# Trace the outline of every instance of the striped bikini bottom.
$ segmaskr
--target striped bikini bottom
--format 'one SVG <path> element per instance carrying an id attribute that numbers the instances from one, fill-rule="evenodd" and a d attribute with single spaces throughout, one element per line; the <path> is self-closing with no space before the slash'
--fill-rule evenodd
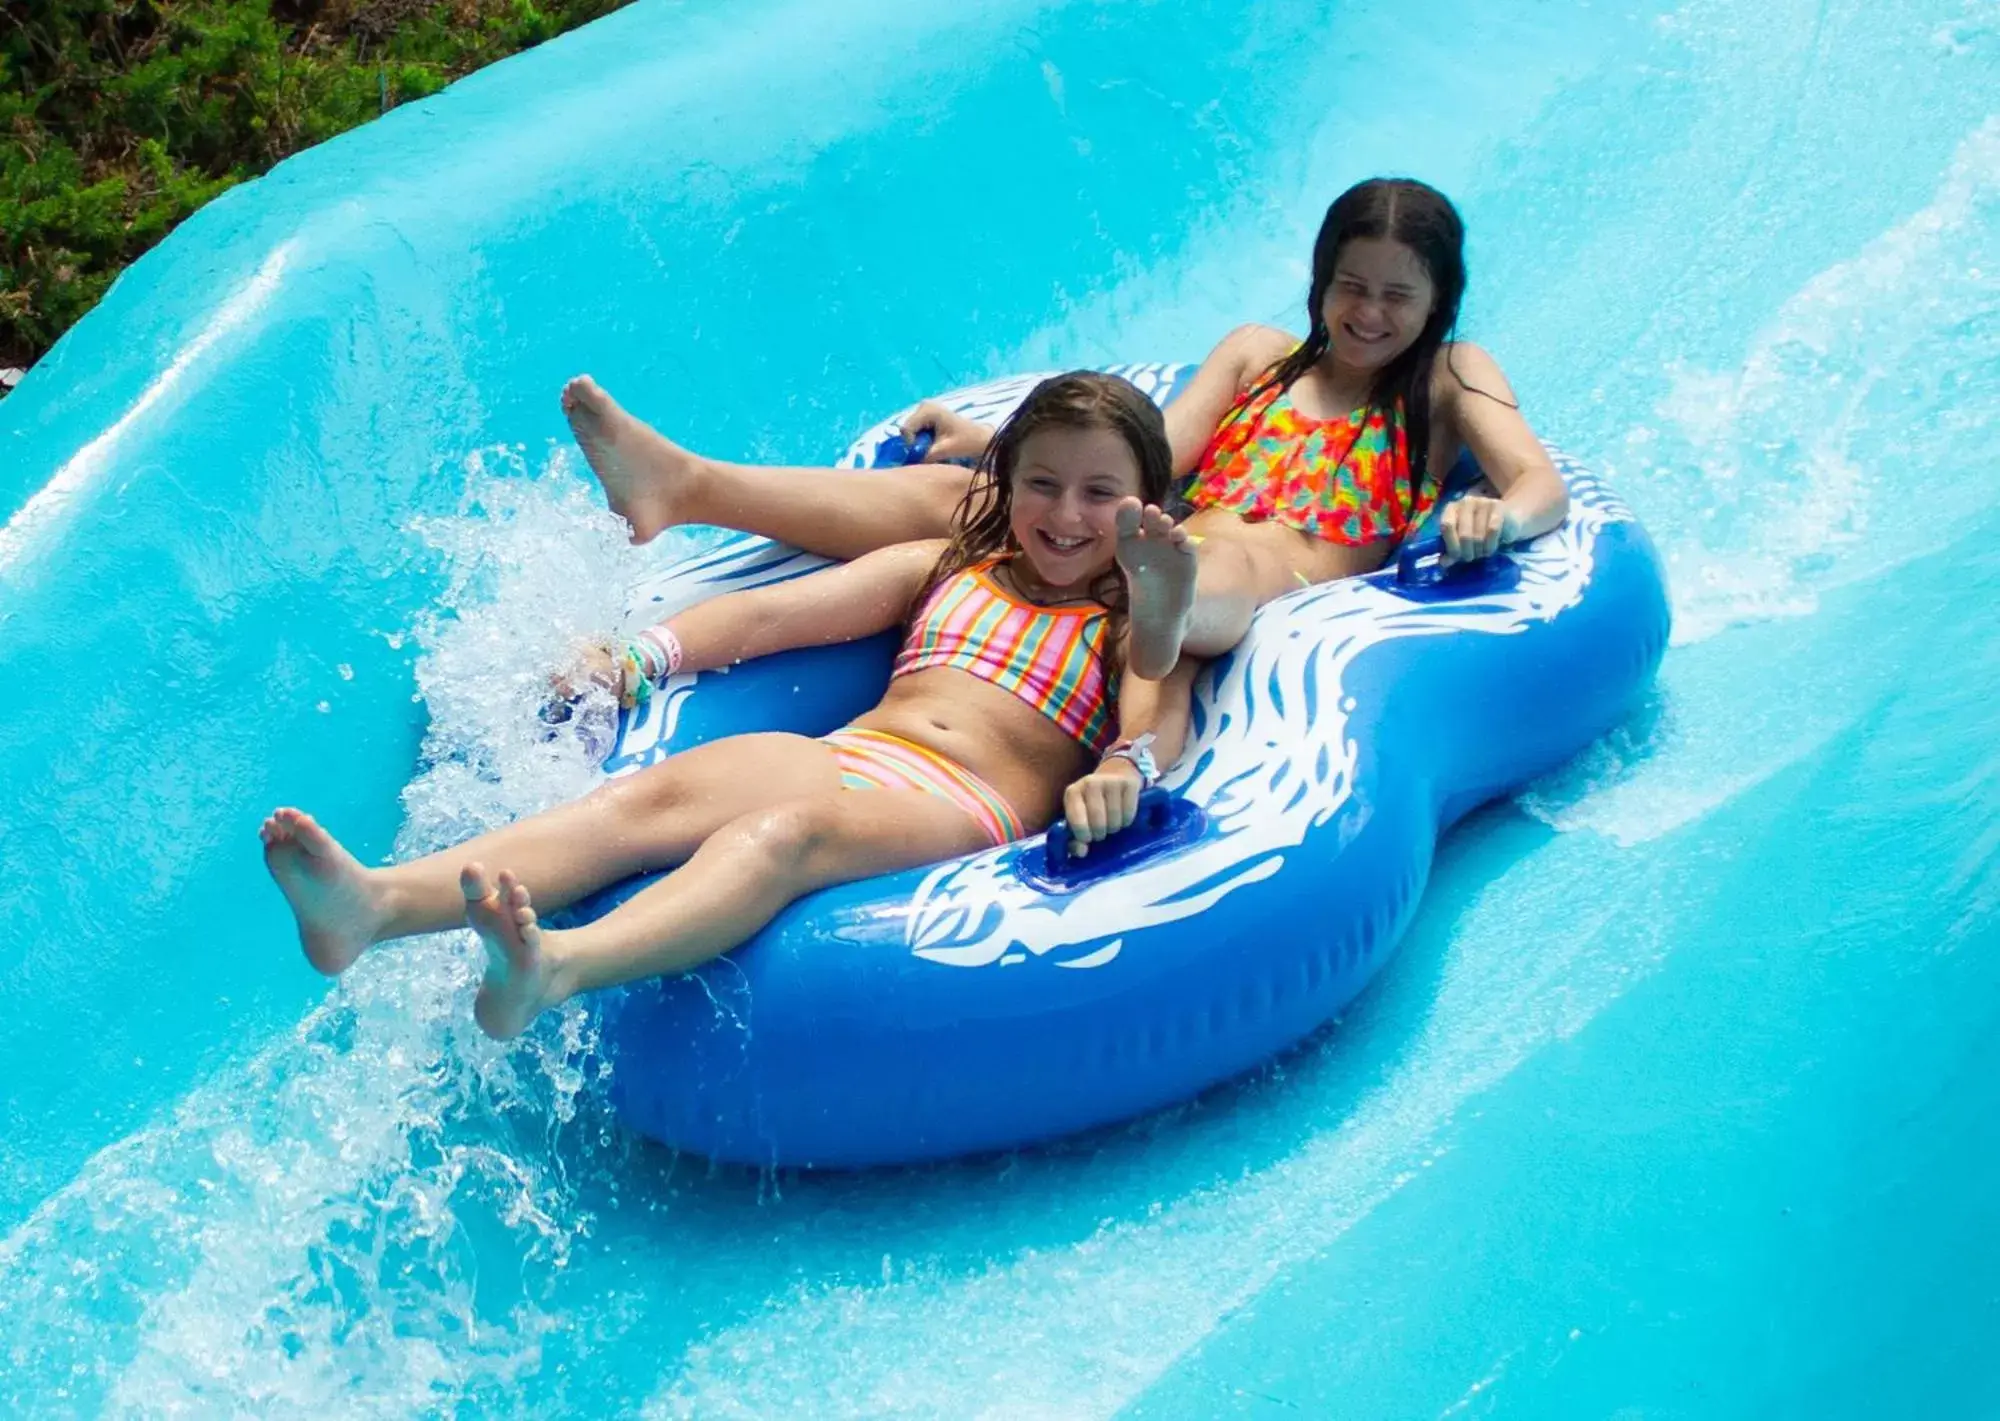
<path id="1" fill-rule="evenodd" d="M 882 732 L 848 727 L 819 738 L 834 751 L 843 789 L 908 789 L 934 794 L 953 803 L 975 820 L 996 846 L 1026 837 L 1026 829 L 1010 804 L 987 782 L 945 757 L 902 738 Z"/>

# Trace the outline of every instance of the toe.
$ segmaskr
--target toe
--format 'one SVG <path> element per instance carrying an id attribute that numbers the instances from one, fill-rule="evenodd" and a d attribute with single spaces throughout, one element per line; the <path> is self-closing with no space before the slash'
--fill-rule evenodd
<path id="1" fill-rule="evenodd" d="M 293 810 L 292 832 L 308 850 L 318 854 L 333 848 L 332 836 L 308 814 Z"/>
<path id="2" fill-rule="evenodd" d="M 492 890 L 483 867 L 479 862 L 467 863 L 461 870 L 460 877 L 461 892 L 468 902 L 482 902 L 491 895 Z"/>
<path id="3" fill-rule="evenodd" d="M 1130 538 L 1139 532 L 1143 516 L 1143 506 L 1137 498 L 1128 497 L 1120 501 L 1115 510 L 1115 523 L 1117 535 L 1122 538 Z"/>

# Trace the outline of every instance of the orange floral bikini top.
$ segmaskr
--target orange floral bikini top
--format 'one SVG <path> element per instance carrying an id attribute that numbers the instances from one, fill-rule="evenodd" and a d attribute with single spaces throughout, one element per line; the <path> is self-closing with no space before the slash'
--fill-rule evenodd
<path id="1" fill-rule="evenodd" d="M 1400 538 L 1429 511 L 1438 490 L 1431 479 L 1414 499 L 1405 412 L 1400 402 L 1390 411 L 1359 409 L 1340 417 L 1317 421 L 1298 412 L 1287 390 L 1271 386 L 1239 401 L 1205 450 L 1185 495 L 1192 509 L 1221 508 L 1249 522 L 1274 521 L 1330 543 L 1355 547 Z"/>

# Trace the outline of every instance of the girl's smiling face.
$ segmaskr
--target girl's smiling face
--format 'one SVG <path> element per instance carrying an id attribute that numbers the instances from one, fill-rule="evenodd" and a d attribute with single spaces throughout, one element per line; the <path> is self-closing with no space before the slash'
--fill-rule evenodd
<path id="1" fill-rule="evenodd" d="M 1356 238 L 1341 248 L 1322 305 L 1332 353 L 1340 364 L 1356 370 L 1373 372 L 1387 365 L 1415 344 L 1432 312 L 1436 298 L 1435 286 L 1421 259 L 1408 246 L 1388 238 Z"/>
<path id="2" fill-rule="evenodd" d="M 1037 429 L 1022 442 L 1012 475 L 1010 528 L 1038 580 L 1054 589 L 1084 588 L 1113 565 L 1116 547 L 1115 510 L 1122 499 L 1141 495 L 1139 462 L 1123 436 L 1109 428 L 1055 427 Z"/>

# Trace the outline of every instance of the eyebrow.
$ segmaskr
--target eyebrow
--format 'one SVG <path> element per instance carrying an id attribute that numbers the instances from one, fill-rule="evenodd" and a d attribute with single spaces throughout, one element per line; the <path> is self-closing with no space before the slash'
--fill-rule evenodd
<path id="1" fill-rule="evenodd" d="M 1121 482 L 1120 476 L 1114 472 L 1106 470 L 1093 470 L 1081 476 L 1082 481 L 1088 483 L 1092 482 L 1114 484 Z M 1029 461 L 1021 466 L 1019 472 L 1023 474 L 1038 472 L 1057 477 L 1061 476 L 1060 471 L 1049 465 L 1036 461 Z"/>
<path id="2" fill-rule="evenodd" d="M 1346 269 L 1336 268 L 1335 277 L 1356 282 L 1365 286 L 1369 284 L 1363 276 Z M 1416 288 L 1411 284 L 1398 281 L 1392 281 L 1384 284 L 1384 290 L 1413 294 Z"/>

